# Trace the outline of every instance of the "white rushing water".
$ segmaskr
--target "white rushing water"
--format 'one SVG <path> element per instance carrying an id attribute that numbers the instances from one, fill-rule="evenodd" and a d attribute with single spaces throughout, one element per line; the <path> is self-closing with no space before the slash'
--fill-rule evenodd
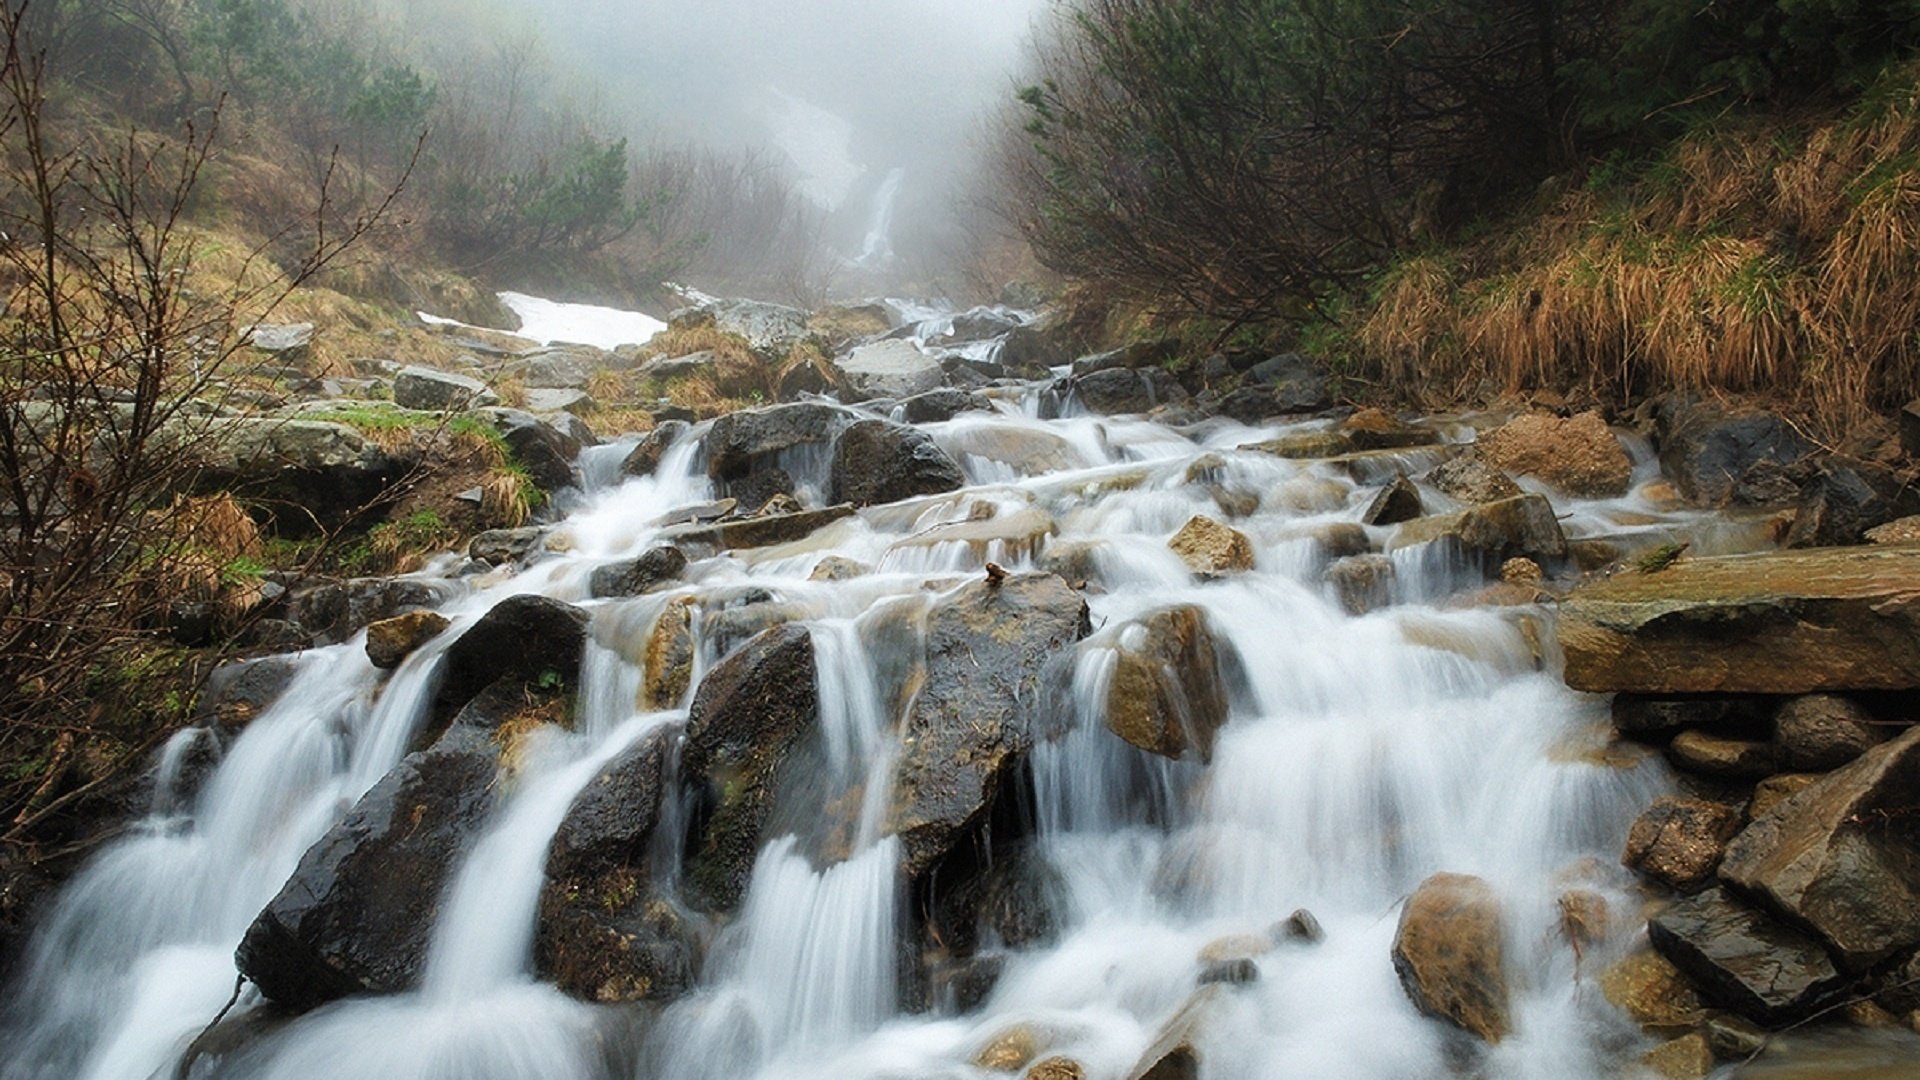
<path id="1" fill-rule="evenodd" d="M 263 1021 L 242 1049 L 198 1062 L 193 1077 L 515 1080 L 600 1078 L 988 1077 L 973 1055 L 1016 1024 L 1096 1078 L 1125 1078 L 1161 1028 L 1194 994 L 1201 952 L 1224 937 L 1261 935 L 1298 908 L 1318 917 L 1325 941 L 1256 951 L 1257 980 L 1214 995 L 1197 1036 L 1206 1077 L 1610 1077 L 1629 1073 L 1643 1038 L 1599 996 L 1595 955 L 1579 957 L 1560 934 L 1558 898 L 1572 887 L 1595 891 L 1629 914 L 1637 903 L 1615 858 L 1630 818 L 1670 782 L 1658 759 L 1607 759 L 1605 701 L 1569 692 L 1555 674 L 1550 610 L 1460 604 L 1457 589 L 1482 579 L 1441 550 L 1398 552 L 1396 604 L 1354 618 L 1324 581 L 1323 527 L 1355 522 L 1386 476 L 1363 483 L 1338 464 L 1280 459 L 1234 448 L 1281 431 L 1220 421 L 1191 431 L 1120 418 L 1039 419 L 1034 394 L 1010 392 L 996 408 L 925 428 L 968 472 L 964 491 L 866 511 L 795 543 L 696 561 L 669 592 L 625 600 L 587 601 L 590 570 L 654 544 L 662 515 L 713 496 L 691 441 L 674 447 L 653 477 L 627 478 L 597 467 L 551 558 L 525 571 L 463 579 L 443 609 L 457 626 L 384 677 L 354 641 L 301 654 L 294 684 L 230 743 L 217 769 L 191 800 L 161 792 L 154 814 L 74 879 L 38 935 L 9 994 L 0 1078 L 139 1080 L 173 1075 L 188 1044 L 234 993 L 234 947 L 310 846 L 403 755 L 432 698 L 435 662 L 458 631 L 504 596 L 533 591 L 589 606 L 593 619 L 572 732 L 550 731 L 516 756 L 495 811 L 443 896 L 421 990 L 272 1020 L 255 991 L 242 992 L 234 1012 Z M 817 866 L 796 837 L 776 837 L 760 852 L 741 911 L 713 944 L 694 991 L 665 1009 L 588 1006 L 532 979 L 531 941 L 548 840 L 599 765 L 687 709 L 643 713 L 635 703 L 645 639 L 667 604 L 687 598 L 704 614 L 748 587 L 763 588 L 811 628 L 820 694 L 821 800 L 858 797 L 857 827 L 839 861 Z M 1054 936 L 1001 950 L 1003 973 L 977 1008 L 903 1012 L 896 956 L 917 929 L 883 817 L 906 697 L 900 692 L 926 604 L 992 559 L 1015 571 L 1078 549 L 1090 568 L 1093 635 L 1076 649 L 1066 691 L 1039 704 L 1033 760 L 1030 852 L 1058 888 Z M 1409 1004 L 1388 957 L 1400 901 L 1427 875 L 1442 870 L 1483 876 L 1503 901 L 1516 1034 L 1476 1060 Z M 1198 606 L 1227 658 L 1232 713 L 1207 764 L 1148 756 L 1106 732 L 1103 711 L 1118 654 L 1139 636 L 1132 620 L 1173 603 Z M 1197 581 L 1165 543 L 1194 514 L 1226 516 L 1254 542 L 1256 569 L 1221 581 Z M 1613 501 L 1557 504 L 1571 531 L 1714 534 L 1636 493 Z M 999 523 L 1036 523 L 987 541 L 921 542 L 925 528 L 979 517 L 988 505 Z M 825 458 L 813 453 L 785 461 L 805 496 L 825 488 Z M 827 554 L 876 568 L 844 582 L 810 579 Z M 711 640 L 700 649 L 694 679 L 716 658 Z M 184 743 L 161 775 L 171 791 Z"/>

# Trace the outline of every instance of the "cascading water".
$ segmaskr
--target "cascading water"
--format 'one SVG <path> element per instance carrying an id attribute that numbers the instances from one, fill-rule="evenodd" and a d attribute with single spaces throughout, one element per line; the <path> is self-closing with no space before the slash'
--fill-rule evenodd
<path id="1" fill-rule="evenodd" d="M 1377 487 L 1325 462 L 1284 460 L 1235 448 L 1278 433 L 1224 422 L 1189 433 L 1139 420 L 1041 419 L 1032 393 L 924 429 L 968 474 L 962 491 L 862 512 L 793 543 L 698 559 L 669 591 L 630 599 L 589 601 L 591 570 L 655 545 L 670 511 L 711 498 L 694 439 L 674 445 L 652 477 L 620 477 L 604 452 L 549 558 L 518 574 L 471 578 L 442 608 L 456 626 L 388 676 L 372 668 L 357 641 L 301 654 L 292 686 L 236 738 L 195 799 L 180 797 L 184 742 L 168 757 L 154 814 L 80 874 L 41 930 L 10 997 L 0 1075 L 8 1080 L 214 1078 L 863 1077 L 984 1077 L 974 1054 L 1016 1024 L 1096 1077 L 1123 1077 L 1195 990 L 1196 957 L 1218 940 L 1262 934 L 1296 908 L 1316 915 L 1325 940 L 1256 951 L 1257 980 L 1211 996 L 1199 1039 L 1207 1076 L 1413 1077 L 1454 1075 L 1459 1059 L 1442 1028 L 1414 1011 L 1388 960 L 1398 902 L 1434 870 L 1476 874 L 1491 883 L 1505 907 L 1516 1032 L 1463 1073 L 1493 1077 L 1612 1077 L 1634 1058 L 1641 1037 L 1599 998 L 1591 968 L 1560 937 L 1556 899 L 1574 886 L 1632 905 L 1612 860 L 1631 815 L 1668 784 L 1661 764 L 1599 761 L 1605 711 L 1553 675 L 1551 616 L 1539 609 L 1448 606 L 1471 573 L 1437 545 L 1395 553 L 1395 605 L 1351 617 L 1323 582 L 1325 527 L 1353 524 Z M 549 840 L 597 769 L 640 739 L 687 718 L 686 699 L 649 712 L 637 705 L 646 636 L 670 604 L 692 602 L 699 635 L 691 684 L 715 661 L 716 612 L 756 589 L 810 627 L 823 749 L 800 818 L 852 806 L 846 835 L 779 835 L 760 851 L 739 913 L 721 928 L 691 991 L 669 1006 L 645 1009 L 587 1005 L 533 980 L 531 944 Z M 430 711 L 440 657 L 463 628 L 503 597 L 530 591 L 589 606 L 593 619 L 570 731 L 546 731 L 515 752 L 496 807 L 443 895 L 421 988 L 277 1019 L 249 989 L 234 1008 L 259 1023 L 235 1046 L 187 1048 L 233 993 L 235 945 L 308 848 L 404 755 Z M 886 834 L 887 807 L 928 606 L 996 561 L 1012 572 L 1061 563 L 1077 555 L 1095 630 L 1035 702 L 1029 851 L 1059 895 L 1051 934 L 1024 944 L 989 940 L 1004 962 L 990 993 L 964 1011 L 937 994 L 929 1011 L 903 1011 L 899 959 L 914 930 L 900 838 Z M 1220 645 L 1230 713 L 1205 762 L 1147 755 L 1105 729 L 1118 657 L 1139 645 L 1139 620 L 1172 604 L 1196 607 Z M 1254 570 L 1225 580 L 1197 581 L 1165 542 L 1185 521 L 1231 500 L 1257 555 Z M 1635 520 L 1668 530 L 1698 525 L 1631 497 L 1561 506 L 1571 525 Z M 802 493 L 824 490 L 825 458 L 804 452 L 785 461 Z M 846 580 L 813 579 L 826 554 L 873 568 Z"/>

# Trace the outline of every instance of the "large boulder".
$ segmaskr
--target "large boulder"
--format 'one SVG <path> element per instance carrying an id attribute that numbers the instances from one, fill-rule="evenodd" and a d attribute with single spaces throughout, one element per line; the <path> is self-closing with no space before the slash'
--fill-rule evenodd
<path id="1" fill-rule="evenodd" d="M 1491 465 L 1510 474 L 1533 476 L 1560 491 L 1573 496 L 1595 498 L 1622 495 L 1629 489 L 1633 462 L 1598 413 L 1588 412 L 1564 419 L 1548 414 L 1529 414 L 1518 417 L 1478 440 L 1478 453 Z"/>
<path id="2" fill-rule="evenodd" d="M 1912 586 L 1920 574 L 1920 547 L 1848 548 L 1681 560 L 1656 573 L 1623 573 L 1582 586 L 1562 603 L 1559 633 L 1568 685 L 1582 691 L 1662 694 L 1725 693 L 1793 694 L 1832 690 L 1912 689 L 1920 686 L 1920 597 Z"/>
<path id="3" fill-rule="evenodd" d="M 300 322 L 288 324 L 257 324 L 248 328 L 244 335 L 247 345 L 281 363 L 297 364 L 306 360 L 309 356 L 316 329 L 312 322 Z"/>
<path id="4" fill-rule="evenodd" d="M 916 424 L 945 422 L 962 412 L 972 410 L 986 411 L 989 407 L 985 398 L 978 393 L 951 387 L 944 387 L 911 397 L 900 403 L 900 417 L 909 423 Z"/>
<path id="5" fill-rule="evenodd" d="M 958 465 L 941 450 L 928 435 L 916 429 L 880 420 L 861 420 L 847 427 L 835 442 L 829 482 L 829 501 L 863 507 L 956 490 L 965 484 L 965 477 Z"/>
<path id="6" fill-rule="evenodd" d="M 1828 1001 L 1845 983 L 1824 949 L 1813 938 L 1784 925 L 1729 895 L 1722 887 L 1679 900 L 1648 922 L 1648 937 L 1654 948 L 1685 973 L 1708 1001 L 1771 1027 L 1801 1019 Z"/>
<path id="7" fill-rule="evenodd" d="M 365 651 L 374 666 L 384 669 L 395 668 L 422 645 L 446 630 L 451 624 L 446 617 L 430 610 L 418 610 L 376 621 L 368 625 Z"/>
<path id="8" fill-rule="evenodd" d="M 534 946 L 535 974 L 577 998 L 601 1003 L 670 999 L 691 986 L 697 968 L 698 944 L 688 919 L 654 886 L 660 869 L 652 864 L 656 828 L 671 774 L 672 751 L 682 732 L 676 723 L 651 729 L 601 768 L 576 797 L 549 846 Z"/>
<path id="9" fill-rule="evenodd" d="M 741 496 L 743 504 L 753 502 L 740 493 L 753 486 L 755 474 L 780 469 L 782 456 L 802 448 L 819 447 L 823 452 L 851 416 L 837 407 L 821 403 L 803 402 L 728 414 L 715 420 L 704 439 L 709 477 L 716 482 L 720 494 Z"/>
<path id="10" fill-rule="evenodd" d="M 536 594 L 522 594 L 500 601 L 450 644 L 442 659 L 442 672 L 436 695 L 436 711 L 448 716 L 497 679 L 512 678 L 534 683 L 571 685 L 577 678 L 589 620 L 586 610 Z"/>
<path id="11" fill-rule="evenodd" d="M 665 419 L 645 434 L 622 462 L 622 473 L 631 476 L 641 476 L 652 475 L 658 467 L 667 450 L 688 433 L 690 426 L 684 421 Z"/>
<path id="12" fill-rule="evenodd" d="M 1042 377 L 1051 369 L 1069 364 L 1073 359 L 1074 343 L 1072 330 L 1060 321 L 1043 319 L 1035 322 L 1023 324 L 1008 331 L 994 355 L 993 359 L 1011 371 L 1027 377 Z"/>
<path id="13" fill-rule="evenodd" d="M 403 408 L 433 411 L 451 411 L 497 404 L 499 399 L 483 382 L 472 377 L 409 364 L 395 373 L 392 388 L 394 402 Z"/>
<path id="14" fill-rule="evenodd" d="M 1392 949 L 1393 964 L 1408 995 L 1419 1010 L 1493 1044 L 1512 1031 L 1508 986 L 1504 969 L 1500 905 L 1490 886 L 1478 877 L 1438 872 L 1422 882 L 1404 904 Z"/>
<path id="15" fill-rule="evenodd" d="M 573 465 L 581 450 L 579 441 L 531 413 L 516 409 L 496 407 L 477 410 L 476 414 L 483 419 L 499 434 L 513 459 L 525 469 L 528 475 L 543 491 L 552 492 L 579 484 L 579 477 Z"/>
<path id="16" fill-rule="evenodd" d="M 589 346 L 573 344 L 556 344 L 531 351 L 505 368 L 507 372 L 518 377 L 529 387 L 583 389 L 597 372 L 624 363 L 613 354 Z"/>
<path id="17" fill-rule="evenodd" d="M 1145 413 L 1160 405 L 1185 400 L 1187 395 L 1170 373 L 1159 367 L 1137 368 L 1111 367 L 1072 377 L 1067 387 L 1073 400 L 1090 413 L 1102 415 L 1135 414 Z"/>
<path id="18" fill-rule="evenodd" d="M 1880 464 L 1835 455 L 1821 460 L 1811 477 L 1801 487 L 1792 524 L 1783 543 L 1790 548 L 1837 546 L 1864 543 L 1868 530 L 1920 512 L 1920 488 L 1913 485 L 1913 477 Z"/>
<path id="19" fill-rule="evenodd" d="M 623 560 L 596 568 L 589 578 L 589 593 L 596 598 L 636 596 L 678 579 L 689 565 L 685 554 L 675 547 L 660 546 L 652 548 L 635 558 Z"/>
<path id="20" fill-rule="evenodd" d="M 854 400 L 881 398 L 902 399 L 925 393 L 942 386 L 945 375 L 939 360 L 910 341 L 894 339 L 857 347 L 846 355 L 835 360 L 834 365 Z"/>
<path id="21" fill-rule="evenodd" d="M 1633 822 L 1621 861 L 1632 870 L 1681 892 L 1696 891 L 1710 882 L 1728 841 L 1739 831 L 1742 821 L 1738 811 L 1723 804 L 1699 799 L 1668 796 L 1659 798 Z"/>
<path id="22" fill-rule="evenodd" d="M 1854 700 L 1830 694 L 1812 694 L 1790 699 L 1779 708 L 1774 719 L 1774 739 L 1779 763 L 1790 770 L 1823 771 L 1834 769 L 1849 763 L 1883 740 L 1884 732 L 1867 710 Z"/>
<path id="23" fill-rule="evenodd" d="M 1043 667 L 1090 631 L 1086 601 L 1054 575 L 1025 574 L 971 583 L 933 605 L 927 615 L 924 682 L 905 720 L 886 830 L 902 837 L 904 872 L 917 877 L 935 865 L 956 843 L 986 821 L 1003 781 L 1031 748 L 1030 711 L 1036 703 Z"/>
<path id="24" fill-rule="evenodd" d="M 1176 760 L 1191 751 L 1203 762 L 1211 758 L 1215 734 L 1228 718 L 1228 696 L 1216 645 L 1202 609 L 1189 604 L 1153 611 L 1118 632 L 1115 665 L 1107 699 L 1106 724 L 1116 735 L 1141 749 Z"/>
<path id="25" fill-rule="evenodd" d="M 249 928 L 236 954 L 236 965 L 270 1000 L 304 1010 L 349 995 L 399 992 L 418 986 L 450 876 L 484 825 L 494 804 L 502 745 L 495 733 L 522 715 L 541 715 L 522 685 L 503 680 L 470 702 L 448 734 L 431 748 L 410 755 L 384 777 L 302 857 L 292 876 Z"/>
<path id="26" fill-rule="evenodd" d="M 1729 845 L 1720 869 L 1720 878 L 1818 936 L 1846 969 L 1858 972 L 1920 944 L 1920 827 L 1916 827 L 1916 792 L 1920 792 L 1920 727 L 1871 750 L 1850 765 L 1809 786 L 1757 819 Z"/>
<path id="27" fill-rule="evenodd" d="M 246 500 L 277 534 L 296 537 L 343 526 L 389 500 L 398 485 L 418 465 L 415 457 L 387 451 L 346 424 L 314 420 L 252 417 L 178 420 L 163 426 L 157 437 L 162 443 L 178 439 L 186 447 L 193 466 L 193 488 L 198 491 L 229 491 Z"/>
<path id="28" fill-rule="evenodd" d="M 699 316 L 710 320 L 716 330 L 742 338 L 753 352 L 764 360 L 775 361 L 784 358 L 788 351 L 811 336 L 808 313 L 795 308 L 756 300 L 731 298 L 711 301 L 698 308 Z"/>
<path id="29" fill-rule="evenodd" d="M 1317 412 L 1333 405 L 1328 376 L 1312 359 L 1298 354 L 1280 354 L 1257 363 L 1243 373 L 1239 386 L 1223 396 L 1218 405 L 1218 413 L 1251 425 L 1271 417 Z"/>
<path id="30" fill-rule="evenodd" d="M 1422 500 L 1417 487 L 1403 475 L 1398 475 L 1390 482 L 1370 501 L 1361 518 L 1363 524 L 1371 526 L 1393 525 L 1420 517 L 1424 512 Z"/>
<path id="31" fill-rule="evenodd" d="M 1661 403 L 1655 414 L 1655 440 L 1665 475 L 1687 499 L 1705 505 L 1773 505 L 1793 500 L 1798 487 L 1787 472 L 1815 449 L 1783 418 L 1760 410 L 1733 410 L 1674 397 Z"/>
<path id="32" fill-rule="evenodd" d="M 1391 539 L 1388 551 L 1444 540 L 1453 542 L 1465 553 L 1497 565 L 1517 556 L 1543 561 L 1557 559 L 1567 555 L 1567 544 L 1550 501 L 1537 494 L 1528 494 L 1475 506 L 1455 513 L 1423 517 L 1402 524 Z"/>
<path id="33" fill-rule="evenodd" d="M 684 874 L 688 898 L 709 912 L 733 911 L 743 897 L 753 863 L 767 837 L 762 835 L 784 785 L 807 780 L 788 767 L 796 744 L 818 724 L 818 707 L 812 638 L 804 626 L 788 623 L 762 632 L 712 668 L 698 686 L 690 712 L 680 767 L 699 795 L 700 812 Z"/>

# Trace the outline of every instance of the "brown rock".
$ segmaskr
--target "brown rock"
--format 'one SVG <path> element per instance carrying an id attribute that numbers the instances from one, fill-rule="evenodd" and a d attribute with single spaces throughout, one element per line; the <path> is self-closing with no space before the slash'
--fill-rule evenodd
<path id="1" fill-rule="evenodd" d="M 642 681 L 638 705 L 644 712 L 674 708 L 683 701 L 689 688 L 695 653 L 695 642 L 692 630 L 692 597 L 683 597 L 668 603 L 662 611 L 649 634 L 645 648 Z"/>
<path id="2" fill-rule="evenodd" d="M 1873 748 L 1852 764 L 1819 780 L 1754 822 L 1729 845 L 1720 872 L 1722 879 L 1816 933 L 1845 967 L 1858 972 L 1920 944 L 1920 830 L 1915 827 L 1915 792 L 1920 790 L 1920 727 L 1895 740 Z"/>
<path id="3" fill-rule="evenodd" d="M 1757 819 L 1823 777 L 1819 774 L 1797 773 L 1779 773 L 1760 781 L 1756 786 L 1748 807 L 1748 818 Z"/>
<path id="4" fill-rule="evenodd" d="M 1254 552 L 1250 540 L 1242 533 L 1205 516 L 1195 515 L 1168 542 L 1169 548 L 1183 560 L 1195 574 L 1206 577 L 1251 570 L 1254 565 Z"/>
<path id="5" fill-rule="evenodd" d="M 1884 732 L 1874 725 L 1872 716 L 1856 702 L 1836 695 L 1816 694 L 1794 698 L 1783 705 L 1775 716 L 1775 742 L 1782 767 L 1807 771 L 1825 771 L 1845 765 L 1882 741 Z"/>
<path id="6" fill-rule="evenodd" d="M 683 549 L 720 551 L 756 548 L 797 541 L 834 522 L 852 515 L 855 511 L 849 504 L 822 509 L 791 512 L 764 513 L 751 517 L 713 523 L 676 526 L 663 531 L 660 537 Z"/>
<path id="7" fill-rule="evenodd" d="M 1647 924 L 1650 943 L 1686 974 L 1705 999 L 1768 1026 L 1792 1022 L 1819 1008 L 1845 985 L 1821 943 L 1731 896 L 1725 888 L 1716 888 L 1675 902 Z"/>
<path id="8" fill-rule="evenodd" d="M 1192 749 L 1202 761 L 1210 760 L 1215 733 L 1227 720 L 1228 700 L 1215 643 L 1202 609 L 1189 604 L 1151 612 L 1120 632 L 1116 664 L 1108 697 L 1106 723 L 1115 734 L 1138 748 L 1176 760 Z"/>
<path id="9" fill-rule="evenodd" d="M 1363 408 L 1344 421 L 1339 429 L 1347 438 L 1352 449 L 1359 451 L 1384 450 L 1432 445 L 1440 441 L 1437 433 L 1429 429 L 1405 423 L 1377 408 Z"/>
<path id="10" fill-rule="evenodd" d="M 1672 1040 L 1657 1047 L 1642 1056 L 1641 1063 L 1653 1074 L 1666 1080 L 1702 1080 L 1715 1068 L 1715 1060 L 1707 1039 L 1703 1034 L 1695 1033 Z"/>
<path id="11" fill-rule="evenodd" d="M 1025 1075 L 1025 1080 L 1085 1080 L 1085 1069 L 1077 1062 L 1067 1057 L 1055 1055 L 1041 1060 L 1032 1065 Z"/>
<path id="12" fill-rule="evenodd" d="M 1876 526 L 1865 531 L 1864 536 L 1869 543 L 1880 545 L 1913 543 L 1920 542 L 1920 514 L 1901 518 Z"/>
<path id="13" fill-rule="evenodd" d="M 976 1067 L 996 1072 L 1012 1072 L 1020 1070 L 1035 1058 L 1045 1047 L 1041 1033 L 1029 1025 L 1019 1024 L 1002 1031 L 975 1053 L 972 1062 Z"/>
<path id="14" fill-rule="evenodd" d="M 1519 557 L 1506 560 L 1500 567 L 1500 577 L 1503 583 L 1537 586 L 1544 580 L 1544 573 L 1539 564 L 1530 558 Z"/>
<path id="15" fill-rule="evenodd" d="M 1363 554 L 1337 560 L 1328 567 L 1325 574 L 1344 610 L 1353 615 L 1358 616 L 1390 604 L 1396 572 L 1393 560 L 1388 556 L 1380 554 Z"/>
<path id="16" fill-rule="evenodd" d="M 1404 905 L 1393 947 L 1393 964 L 1405 989 L 1420 1012 L 1445 1021 L 1488 1042 L 1497 1043 L 1511 1031 L 1508 990 L 1503 965 L 1501 916 L 1497 899 L 1486 882 L 1476 877 L 1439 872 L 1423 881 Z"/>
<path id="17" fill-rule="evenodd" d="M 1516 497 L 1524 493 L 1506 474 L 1491 466 L 1474 453 L 1467 453 L 1451 459 L 1435 467 L 1426 477 L 1426 481 L 1449 497 L 1466 504 L 1483 504 Z"/>
<path id="18" fill-rule="evenodd" d="M 1632 468 L 1631 460 L 1600 416 L 1588 411 L 1565 420 L 1545 413 L 1521 416 L 1479 440 L 1478 453 L 1491 465 L 1512 474 L 1530 475 L 1569 495 L 1592 498 L 1619 496 L 1628 490 Z"/>
<path id="19" fill-rule="evenodd" d="M 1669 744 L 1669 757 L 1677 768 L 1712 777 L 1734 780 L 1757 780 L 1770 775 L 1777 769 L 1774 747 L 1767 741 L 1729 737 L 1695 729 L 1681 732 Z"/>
<path id="20" fill-rule="evenodd" d="M 1395 524 L 1421 516 L 1424 512 L 1422 501 L 1417 488 L 1403 475 L 1399 475 L 1377 494 L 1362 515 L 1362 523 L 1372 526 L 1381 526 Z"/>
<path id="21" fill-rule="evenodd" d="M 821 559 L 814 567 L 809 576 L 810 581 L 842 581 L 865 575 L 872 569 L 865 564 L 840 555 L 830 555 Z"/>
<path id="22" fill-rule="evenodd" d="M 427 641 L 437 636 L 450 626 L 450 620 L 436 612 L 422 610 L 403 614 L 369 624 L 367 628 L 366 652 L 372 663 L 382 669 L 397 668 L 404 659 Z"/>
<path id="23" fill-rule="evenodd" d="M 1665 694 L 1722 692 L 1788 694 L 1833 690 L 1912 689 L 1920 682 L 1920 547 L 1861 547 L 1682 560 L 1654 574 L 1624 573 L 1582 586 L 1562 603 L 1559 637 L 1566 655 L 1565 678 L 1574 690 Z"/>
<path id="24" fill-rule="evenodd" d="M 1678 968 L 1658 952 L 1642 949 L 1626 956 L 1603 972 L 1600 979 L 1601 989 L 1608 1000 L 1641 1025 L 1657 1029 L 1674 1029 L 1690 1027 L 1700 1022 L 1707 1012 L 1697 992 Z"/>
<path id="25" fill-rule="evenodd" d="M 1198 989 L 1167 1022 L 1127 1076 L 1127 1080 L 1199 1080 L 1201 1062 L 1197 1044 L 1219 994 L 1226 990 L 1221 984 L 1209 984 Z"/>
<path id="26" fill-rule="evenodd" d="M 1728 841 L 1739 831 L 1742 823 L 1738 812 L 1724 805 L 1699 799 L 1661 797 L 1633 822 L 1621 861 L 1632 870 L 1683 892 L 1693 891 L 1709 883 Z"/>
<path id="27" fill-rule="evenodd" d="M 1591 890 L 1575 889 L 1562 894 L 1557 901 L 1562 932 L 1577 953 L 1604 942 L 1609 936 L 1611 917 L 1610 907 L 1605 897 Z"/>
<path id="28" fill-rule="evenodd" d="M 1557 559 L 1567 554 L 1566 540 L 1550 503 L 1541 495 L 1526 494 L 1508 499 L 1479 505 L 1456 513 L 1423 517 L 1399 526 L 1389 545 L 1389 551 L 1445 539 L 1455 541 L 1465 552 L 1499 562 L 1518 556 Z"/>

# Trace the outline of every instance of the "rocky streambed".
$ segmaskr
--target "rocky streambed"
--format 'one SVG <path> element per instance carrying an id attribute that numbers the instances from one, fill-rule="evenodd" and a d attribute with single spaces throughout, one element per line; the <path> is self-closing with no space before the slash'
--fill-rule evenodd
<path id="1" fill-rule="evenodd" d="M 661 410 L 650 432 L 599 443 L 560 412 L 500 410 L 457 373 L 390 372 L 413 410 L 480 411 L 557 495 L 546 521 L 484 533 L 419 574 L 290 588 L 275 634 L 307 647 L 222 668 L 208 688 L 204 725 L 176 737 L 153 774 L 153 812 L 70 883 L 39 928 L 8 996 L 5 1077 L 687 1077 L 1704 1076 L 1718 1069 L 1895 1068 L 1913 1055 L 1920 930 L 1920 779 L 1912 694 L 1920 683 L 1920 547 L 1897 542 L 1908 503 L 1899 454 L 1821 455 L 1771 415 L 1673 400 L 1620 423 L 1541 410 L 1416 418 L 1336 405 L 1326 376 L 1300 357 L 1212 357 L 1169 374 L 1153 346 L 1075 359 L 1022 313 L 991 310 L 875 329 L 822 364 L 786 371 L 787 403 L 705 419 Z M 261 484 L 304 482 L 376 461 L 382 450 L 294 419 L 242 465 Z M 697 317 L 775 350 L 805 316 L 732 301 Z M 618 356 L 564 349 L 540 381 L 580 381 Z"/>

